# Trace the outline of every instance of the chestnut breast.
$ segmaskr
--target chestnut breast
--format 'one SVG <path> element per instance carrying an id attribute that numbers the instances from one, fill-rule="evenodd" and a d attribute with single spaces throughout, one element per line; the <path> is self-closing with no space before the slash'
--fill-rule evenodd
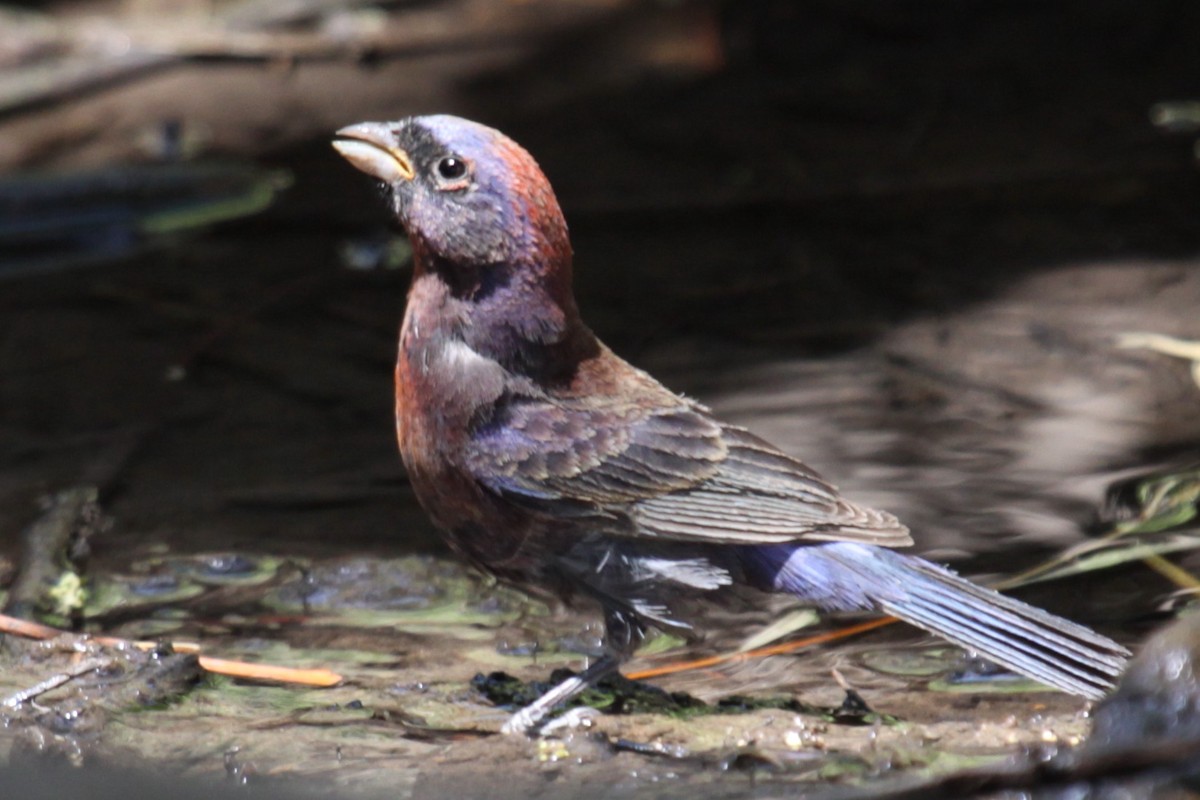
<path id="1" fill-rule="evenodd" d="M 435 275 L 419 276 L 413 284 L 401 331 L 395 377 L 397 434 L 400 452 L 419 500 L 441 528 L 450 530 L 465 522 L 482 523 L 482 519 L 459 520 L 454 515 L 469 513 L 460 493 L 481 491 L 456 462 L 455 454 L 462 452 L 471 424 L 481 409 L 489 408 L 504 391 L 506 374 L 500 364 L 476 352 L 464 342 L 458 332 L 461 315 L 455 313 L 457 302 Z"/>

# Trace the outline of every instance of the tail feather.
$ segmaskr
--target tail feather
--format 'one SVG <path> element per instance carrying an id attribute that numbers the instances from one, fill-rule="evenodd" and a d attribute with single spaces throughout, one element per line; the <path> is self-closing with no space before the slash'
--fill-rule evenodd
<path id="1" fill-rule="evenodd" d="M 963 633 L 963 628 L 958 628 L 952 633 L 945 632 L 944 617 L 923 613 L 924 609 L 918 609 L 908 613 L 893 614 L 919 627 L 939 634 L 958 645 L 989 654 L 992 659 L 1033 679 L 1077 695 L 1092 697 L 1099 688 L 1086 678 L 1080 679 L 1070 672 L 1065 672 L 1051 664 L 1046 664 L 1034 654 L 1029 652 L 1015 652 L 1010 641 L 988 635 L 978 630 L 973 630 Z"/>
<path id="2" fill-rule="evenodd" d="M 921 559 L 849 542 L 796 548 L 789 553 L 782 564 L 775 558 L 774 586 L 831 609 L 875 608 L 978 653 L 1008 668 L 1060 690 L 1092 699 L 1102 698 L 1124 667 L 1129 652 L 1117 643 L 1085 627 L 963 579 L 948 570 Z"/>
<path id="3" fill-rule="evenodd" d="M 1005 608 L 973 602 L 961 603 L 939 596 L 944 587 L 931 591 L 913 591 L 905 601 L 880 601 L 880 608 L 887 613 L 945 638 L 959 645 L 979 652 L 1000 664 L 1041 682 L 1070 693 L 1094 699 L 1102 697 L 1120 672 L 1125 659 L 1101 642 L 1086 646 L 1081 640 L 1093 641 L 1095 636 L 1090 630 L 1049 615 L 1023 615 L 1029 611 L 1039 611 L 1030 607 Z M 971 599 L 986 601 L 994 599 L 983 595 Z"/>

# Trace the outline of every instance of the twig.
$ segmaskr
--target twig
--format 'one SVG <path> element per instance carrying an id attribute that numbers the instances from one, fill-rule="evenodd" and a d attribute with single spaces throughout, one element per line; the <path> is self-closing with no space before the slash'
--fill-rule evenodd
<path id="1" fill-rule="evenodd" d="M 86 521 L 97 499 L 97 489 L 92 485 L 63 490 L 50 497 L 42 514 L 22 534 L 23 550 L 17 578 L 12 587 L 3 610 L 7 613 L 23 616 L 32 616 L 34 610 L 46 604 L 51 590 L 59 581 L 62 574 L 69 569 L 72 538 Z"/>
<path id="2" fill-rule="evenodd" d="M 56 674 L 32 686 L 17 692 L 4 699 L 0 704 L 9 708 L 14 708 L 25 702 L 48 692 L 66 683 L 75 678 L 98 669 L 108 663 L 109 659 L 105 658 L 93 658 L 82 662 L 66 672 Z"/>
<path id="3" fill-rule="evenodd" d="M 797 640 L 759 648 L 747 651 L 730 653 L 684 662 L 669 663 L 659 667 L 653 667 L 633 672 L 625 676 L 631 680 L 639 680 L 725 664 L 738 662 L 766 656 L 789 653 L 808 646 L 846 638 L 894 623 L 897 619 L 890 617 L 882 617 Z"/>
<path id="4" fill-rule="evenodd" d="M 208 672 L 233 677 L 319 687 L 330 687 L 341 683 L 343 679 L 340 674 L 324 669 L 301 669 L 228 660 L 199 655 L 199 665 Z M 44 640 L 70 634 L 52 627 L 0 614 L 0 633 L 7 633 L 33 639 Z M 130 641 L 116 637 L 98 636 L 91 639 L 98 644 L 115 647 L 132 646 L 142 650 L 154 650 L 162 643 L 147 641 Z M 170 643 L 177 652 L 198 653 L 200 649 L 198 644 L 186 642 Z"/>

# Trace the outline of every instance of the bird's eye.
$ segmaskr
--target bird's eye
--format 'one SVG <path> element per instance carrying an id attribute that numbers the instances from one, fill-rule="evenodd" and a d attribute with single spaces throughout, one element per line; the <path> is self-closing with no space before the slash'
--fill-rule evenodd
<path id="1" fill-rule="evenodd" d="M 467 165 L 465 161 L 455 156 L 445 156 L 436 165 L 437 175 L 444 181 L 456 181 L 465 177 L 468 171 Z"/>

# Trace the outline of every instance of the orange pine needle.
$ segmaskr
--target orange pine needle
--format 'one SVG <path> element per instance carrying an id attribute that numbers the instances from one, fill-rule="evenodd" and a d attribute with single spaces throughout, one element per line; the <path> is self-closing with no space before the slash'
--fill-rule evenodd
<path id="1" fill-rule="evenodd" d="M 5 615 L 0 615 L 0 632 L 37 640 L 43 640 L 53 638 L 64 632 L 42 624 Z"/>
<path id="2" fill-rule="evenodd" d="M 319 687 L 329 687 L 342 682 L 342 676 L 327 669 L 300 669 L 264 664 L 259 664 L 201 656 L 198 663 L 207 671 L 232 677 L 296 684 Z"/>
<path id="3" fill-rule="evenodd" d="M 787 642 L 766 646 L 743 652 L 719 655 L 690 661 L 672 663 L 633 672 L 626 675 L 628 679 L 639 680 L 731 663 L 772 655 L 788 653 L 810 646 L 841 639 L 888 625 L 898 621 L 891 617 L 882 617 L 835 630 Z"/>

